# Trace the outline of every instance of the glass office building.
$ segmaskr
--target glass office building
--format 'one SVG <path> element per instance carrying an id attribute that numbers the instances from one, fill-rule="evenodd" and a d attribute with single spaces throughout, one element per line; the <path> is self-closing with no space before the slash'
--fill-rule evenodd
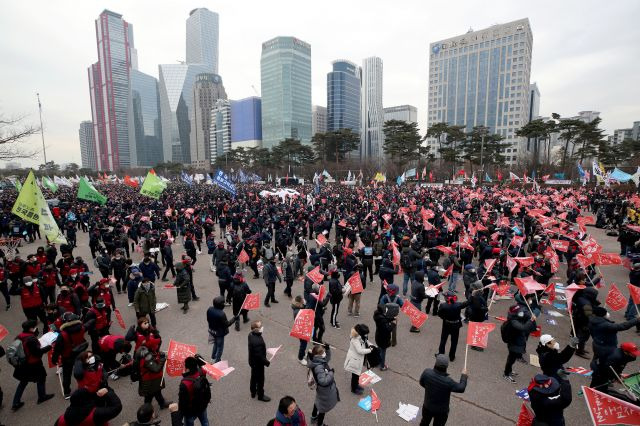
<path id="1" fill-rule="evenodd" d="M 358 65 L 346 60 L 337 60 L 332 63 L 333 70 L 327 74 L 327 131 L 334 131 L 340 129 L 350 129 L 356 133 L 360 134 L 360 104 L 361 90 L 360 71 Z"/>
<path id="2" fill-rule="evenodd" d="M 231 116 L 231 142 L 234 146 L 243 146 L 247 147 L 256 146 L 261 146 L 262 138 L 262 116 L 261 99 L 258 97 L 251 97 L 239 100 L 234 100 L 230 102 Z"/>
<path id="3" fill-rule="evenodd" d="M 362 86 L 361 93 L 361 106 L 360 159 L 364 160 L 373 158 L 378 159 L 382 158 L 383 154 L 384 133 L 383 132 L 384 117 L 383 106 L 383 63 L 381 58 L 377 57 L 364 58 L 361 75 Z"/>
<path id="4" fill-rule="evenodd" d="M 261 65 L 262 123 L 263 146 L 270 149 L 286 138 L 298 139 L 303 143 L 310 143 L 312 127 L 311 118 L 312 113 L 311 98 L 311 48 L 308 43 L 293 37 L 277 37 L 262 44 Z"/>
<path id="5" fill-rule="evenodd" d="M 211 162 L 210 151 L 210 138 L 211 112 L 218 99 L 227 99 L 227 95 L 223 85 L 222 79 L 219 75 L 211 73 L 197 74 L 193 87 L 193 99 L 191 109 L 191 114 L 190 155 L 191 165 L 198 168 L 208 169 Z"/>
<path id="6" fill-rule="evenodd" d="M 465 126 L 468 131 L 475 126 L 483 125 L 489 127 L 491 132 L 500 134 L 505 137 L 505 141 L 513 144 L 504 154 L 509 164 L 516 163 L 526 150 L 523 139 L 515 136 L 515 132 L 529 121 L 531 59 L 532 55 L 532 33 L 528 19 L 523 19 L 475 31 L 470 30 L 466 34 L 435 42 L 430 44 L 428 111 L 428 126 L 441 122 Z M 432 152 L 437 152 L 438 143 L 430 141 Z"/>
<path id="7" fill-rule="evenodd" d="M 396 106 L 384 108 L 384 122 L 391 120 L 397 120 L 404 121 L 408 123 L 417 123 L 417 108 L 413 106 L 409 105 L 400 105 Z"/>
<path id="8" fill-rule="evenodd" d="M 189 64 L 204 64 L 208 68 L 208 72 L 218 74 L 219 47 L 219 15 L 205 8 L 198 8 L 191 11 L 186 22 L 186 62 Z"/>
<path id="9" fill-rule="evenodd" d="M 135 150 L 132 154 L 132 163 L 140 167 L 152 167 L 163 161 L 162 143 L 162 133 L 160 117 L 160 104 L 158 86 L 158 80 L 154 77 L 136 70 L 131 70 L 131 96 L 130 139 L 135 141 Z"/>
<path id="10" fill-rule="evenodd" d="M 210 131 L 210 157 L 212 162 L 214 162 L 216 158 L 221 157 L 230 150 L 231 144 L 231 111 L 230 102 L 225 99 L 218 99 L 215 103 L 210 113 L 211 120 Z"/>
<path id="11" fill-rule="evenodd" d="M 81 121 L 79 128 L 79 136 L 82 168 L 88 168 L 86 169 L 96 170 L 96 159 L 95 144 L 93 124 L 91 121 Z"/>

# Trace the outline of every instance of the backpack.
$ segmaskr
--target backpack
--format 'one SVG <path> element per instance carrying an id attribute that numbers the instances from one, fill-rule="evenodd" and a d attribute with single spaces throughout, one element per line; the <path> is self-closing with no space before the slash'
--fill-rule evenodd
<path id="1" fill-rule="evenodd" d="M 398 303 L 396 303 L 398 299 L 398 295 L 394 295 L 393 298 L 393 302 L 390 297 L 388 302 L 385 305 L 385 316 L 388 318 L 395 318 L 399 315 L 400 307 Z"/>
<path id="2" fill-rule="evenodd" d="M 409 250 L 404 251 L 404 249 L 401 256 L 401 261 L 400 263 L 403 269 L 408 270 L 406 269 L 411 269 L 413 266 L 413 262 L 412 262 Z"/>
<path id="3" fill-rule="evenodd" d="M 192 382 L 192 396 L 190 401 L 190 405 L 193 410 L 199 412 L 205 409 L 211 400 L 211 392 L 210 387 L 211 385 L 204 374 L 200 374 L 197 378 L 185 378 L 182 380 Z"/>
<path id="4" fill-rule="evenodd" d="M 373 254 L 373 248 L 371 247 L 364 247 L 364 255 L 368 256 L 372 256 Z"/>
<path id="5" fill-rule="evenodd" d="M 6 348 L 6 356 L 9 363 L 14 367 L 18 367 L 26 363 L 26 354 L 24 350 L 23 343 L 21 339 L 16 339 Z"/>
<path id="6" fill-rule="evenodd" d="M 502 341 L 507 344 L 510 343 L 511 338 L 511 334 L 512 328 L 510 324 L 510 320 L 508 319 L 501 325 L 500 329 Z"/>

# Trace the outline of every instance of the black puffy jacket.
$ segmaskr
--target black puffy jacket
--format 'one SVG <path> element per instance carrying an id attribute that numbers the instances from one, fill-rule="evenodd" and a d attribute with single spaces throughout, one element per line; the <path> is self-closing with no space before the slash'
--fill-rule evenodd
<path id="1" fill-rule="evenodd" d="M 425 369 L 420 378 L 420 385 L 425 388 L 425 392 L 423 410 L 428 410 L 432 413 L 446 413 L 449 411 L 450 397 L 451 392 L 462 393 L 465 391 L 467 383 L 467 374 L 462 374 L 459 383 L 454 381 L 447 373 L 433 369 Z"/>

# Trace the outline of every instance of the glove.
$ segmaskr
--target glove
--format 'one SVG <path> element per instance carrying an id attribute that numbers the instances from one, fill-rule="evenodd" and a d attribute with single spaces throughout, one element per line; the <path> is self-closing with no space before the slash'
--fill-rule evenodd
<path id="1" fill-rule="evenodd" d="M 265 366 L 268 367 L 270 366 L 270 361 L 266 361 Z"/>
<path id="2" fill-rule="evenodd" d="M 324 343 L 323 346 L 325 349 L 325 350 L 329 350 L 330 349 L 330 345 L 328 343 Z"/>
<path id="3" fill-rule="evenodd" d="M 557 372 L 558 377 L 559 377 L 563 380 L 567 380 L 569 376 L 569 373 L 565 370 L 561 368 L 562 369 L 558 369 Z"/>
<path id="4" fill-rule="evenodd" d="M 569 346 L 575 349 L 578 347 L 579 342 L 579 338 L 574 336 L 575 337 L 571 337 L 570 341 Z"/>

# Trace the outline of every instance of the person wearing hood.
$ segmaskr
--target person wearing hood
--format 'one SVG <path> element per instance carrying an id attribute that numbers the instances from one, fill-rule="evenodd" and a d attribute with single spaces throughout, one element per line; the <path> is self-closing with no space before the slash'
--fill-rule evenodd
<path id="1" fill-rule="evenodd" d="M 592 361 L 590 366 L 593 372 L 590 387 L 608 393 L 609 384 L 619 382 L 618 377 L 621 377 L 625 368 L 628 363 L 636 361 L 637 357 L 640 356 L 640 350 L 636 344 L 632 342 L 624 342 L 610 354 L 605 358 L 597 358 Z"/>
<path id="2" fill-rule="evenodd" d="M 606 359 L 615 349 L 618 345 L 618 332 L 627 330 L 640 323 L 640 317 L 621 323 L 616 323 L 610 319 L 610 313 L 604 308 L 598 306 L 593 309 L 593 315 L 589 321 L 589 330 L 593 339 L 592 343 L 594 359 Z"/>
<path id="3" fill-rule="evenodd" d="M 222 261 L 219 262 L 216 271 L 216 275 L 218 278 L 218 282 L 220 294 L 224 299 L 226 292 L 226 300 L 229 301 L 231 300 L 231 286 L 233 277 L 230 270 L 228 263 L 228 257 L 224 257 Z"/>
<path id="4" fill-rule="evenodd" d="M 578 347 L 576 353 L 577 356 L 588 359 L 589 357 L 589 353 L 585 348 L 587 342 L 590 336 L 589 321 L 593 313 L 593 308 L 600 305 L 600 303 L 597 299 L 598 291 L 595 287 L 589 287 L 577 291 L 572 301 L 572 313 L 576 334 L 579 339 Z"/>
<path id="5" fill-rule="evenodd" d="M 255 321 L 251 323 L 251 331 L 248 336 L 248 359 L 251 370 L 250 385 L 251 398 L 255 398 L 257 396 L 259 401 L 268 402 L 272 399 L 264 394 L 264 385 L 265 375 L 264 368 L 270 366 L 270 362 L 267 358 L 266 347 L 262 334 L 264 329 L 261 321 Z"/>
<path id="6" fill-rule="evenodd" d="M 216 248 L 213 253 L 212 258 L 212 262 L 215 267 L 216 271 L 218 267 L 220 262 L 222 262 L 226 255 L 228 258 L 228 254 L 224 247 L 224 243 L 223 241 L 219 241 Z"/>
<path id="7" fill-rule="evenodd" d="M 316 385 L 316 394 L 313 408 L 311 416 L 311 421 L 317 423 L 317 425 L 324 425 L 324 421 L 325 415 L 335 407 L 340 400 L 339 393 L 334 378 L 334 369 L 329 366 L 331 358 L 331 352 L 329 344 L 317 345 L 310 351 L 308 358 L 308 363 L 309 373 L 311 374 Z"/>
<path id="8" fill-rule="evenodd" d="M 464 266 L 463 277 L 463 282 L 465 289 L 465 296 L 468 300 L 470 294 L 472 290 L 471 287 L 473 283 L 479 280 L 478 274 L 476 269 L 473 264 L 468 264 Z"/>
<path id="9" fill-rule="evenodd" d="M 396 328 L 397 324 L 397 317 L 391 317 L 387 315 L 387 310 L 384 304 L 382 303 L 378 305 L 376 310 L 373 315 L 373 319 L 376 325 L 375 337 L 375 341 L 380 353 L 380 370 L 385 371 L 389 368 L 386 364 L 386 351 L 392 344 L 392 334 Z"/>
<path id="10" fill-rule="evenodd" d="M 514 364 L 517 359 L 522 357 L 526 350 L 526 344 L 529 334 L 537 328 L 536 320 L 536 316 L 530 316 L 528 312 L 518 305 L 515 305 L 510 308 L 507 318 L 508 336 L 507 342 L 508 350 L 508 355 L 504 370 L 503 378 L 511 383 L 516 383 L 512 369 Z"/>
<path id="11" fill-rule="evenodd" d="M 109 321 L 108 309 L 103 298 L 96 298 L 96 301 L 86 314 L 84 318 L 84 326 L 91 338 L 92 344 L 92 349 L 94 352 L 98 352 L 98 341 L 101 337 L 109 334 L 110 320 Z"/>
<path id="12" fill-rule="evenodd" d="M 114 255 L 111 259 L 111 266 L 116 283 L 117 294 L 121 294 L 122 291 L 127 282 L 126 270 L 127 268 L 126 260 L 125 258 L 120 250 L 116 250 Z"/>
<path id="13" fill-rule="evenodd" d="M 330 302 L 332 307 L 331 312 L 330 324 L 336 329 L 340 329 L 340 325 L 337 319 L 340 304 L 343 299 L 344 295 L 344 289 L 342 285 L 339 280 L 340 275 L 338 270 L 332 270 L 330 274 L 329 287 Z"/>
<path id="14" fill-rule="evenodd" d="M 182 309 L 184 314 L 186 314 L 189 308 L 188 304 L 191 299 L 190 276 L 187 270 L 187 266 L 182 261 L 176 266 L 177 276 L 174 284 L 177 291 L 177 302 L 183 304 Z"/>
<path id="15" fill-rule="evenodd" d="M 129 279 L 127 283 L 128 306 L 130 307 L 134 305 L 134 298 L 136 291 L 141 283 L 143 278 L 142 273 L 138 267 L 139 266 L 131 266 L 130 268 Z"/>
<path id="16" fill-rule="evenodd" d="M 218 296 L 213 299 L 212 306 L 208 308 L 206 315 L 208 324 L 209 334 L 209 343 L 213 344 L 212 354 L 211 357 L 214 363 L 221 361 L 224 347 L 224 338 L 229 332 L 229 327 L 239 321 L 239 314 L 230 320 L 228 320 L 224 311 L 225 304 L 223 296 Z"/>
<path id="17" fill-rule="evenodd" d="M 298 314 L 301 309 L 305 309 L 306 304 L 302 296 L 297 295 L 291 305 L 294 321 Z M 299 339 L 299 349 L 297 358 L 299 363 L 304 366 L 307 366 L 307 362 L 305 358 L 305 354 L 308 342 L 303 339 Z"/>
<path id="18" fill-rule="evenodd" d="M 351 329 L 350 336 L 350 343 L 346 358 L 343 366 L 346 371 L 351 373 L 351 392 L 359 395 L 363 394 L 364 389 L 359 384 L 359 379 L 365 360 L 365 355 L 371 353 L 373 349 L 369 345 L 368 340 L 369 328 L 364 324 L 356 324 L 354 328 Z"/>
<path id="19" fill-rule="evenodd" d="M 460 381 L 457 382 L 451 378 L 447 372 L 449 361 L 445 355 L 439 353 L 436 357 L 435 365 L 433 369 L 428 368 L 424 370 L 420 378 L 419 383 L 425 390 L 421 421 L 420 426 L 426 426 L 430 425 L 433 419 L 434 426 L 442 426 L 446 424 L 450 409 L 450 397 L 452 392 L 457 393 L 464 393 L 467 385 L 468 376 L 466 368 L 462 370 Z"/>
<path id="20" fill-rule="evenodd" d="M 44 309 L 44 297 L 45 293 L 37 279 L 33 279 L 29 276 L 24 277 L 23 285 L 20 289 L 20 295 L 21 305 L 26 318 L 34 320 L 40 319 L 44 325 L 46 323 L 46 315 Z"/>
<path id="21" fill-rule="evenodd" d="M 572 403 L 572 393 L 570 381 L 567 378 L 567 373 L 561 370 L 557 374 L 561 375 L 561 380 L 542 374 L 537 374 L 530 383 L 528 390 L 531 406 L 535 416 L 531 426 L 565 426 L 565 421 L 563 411 Z"/>
<path id="22" fill-rule="evenodd" d="M 145 403 L 151 403 L 154 397 L 162 410 L 169 407 L 170 402 L 166 401 L 162 393 L 164 385 L 164 367 L 167 359 L 165 353 L 160 351 L 154 351 L 143 344 L 135 353 L 133 362 L 137 364 L 139 372 L 138 389 L 138 394 L 143 397 Z"/>
<path id="23" fill-rule="evenodd" d="M 154 328 L 156 325 L 156 320 L 155 311 L 157 300 L 156 298 L 155 287 L 151 280 L 144 278 L 135 293 L 134 298 L 134 306 L 137 318 L 149 316 L 151 324 Z"/>
<path id="24" fill-rule="evenodd" d="M 539 358 L 539 363 L 543 373 L 560 381 L 562 379 L 557 375 L 558 370 L 564 369 L 564 364 L 567 363 L 571 359 L 575 352 L 578 344 L 578 340 L 576 337 L 572 337 L 569 344 L 560 352 L 560 345 L 552 335 L 545 334 L 540 337 L 538 347 L 536 348 Z"/>
<path id="25" fill-rule="evenodd" d="M 444 296 L 445 296 L 446 303 L 438 308 L 438 315 L 442 320 L 442 325 L 440 342 L 438 354 L 444 354 L 445 352 L 447 340 L 451 335 L 451 343 L 449 353 L 449 359 L 452 363 L 455 359 L 460 329 L 462 326 L 461 315 L 461 311 L 469 305 L 469 301 L 462 302 L 458 302 L 456 294 L 451 291 L 447 291 Z"/>
<path id="26" fill-rule="evenodd" d="M 411 288 L 409 300 L 414 306 L 414 307 L 420 311 L 422 310 L 422 302 L 427 298 L 426 289 L 424 283 L 424 272 L 420 271 L 416 271 L 413 279 L 411 283 Z M 410 329 L 410 332 L 418 333 L 421 330 L 412 325 Z M 434 310 L 437 315 L 437 305 Z M 427 307 L 427 312 L 429 309 Z"/>
<path id="27" fill-rule="evenodd" d="M 172 247 L 172 239 L 166 239 L 163 244 L 162 249 L 162 257 L 165 262 L 165 269 L 162 276 L 162 282 L 168 282 L 167 275 L 170 270 L 174 279 L 176 278 L 176 272 L 174 262 L 174 257 Z"/>
<path id="28" fill-rule="evenodd" d="M 290 396 L 285 396 L 280 400 L 276 414 L 276 417 L 269 422 L 270 425 L 277 426 L 308 426 L 304 414 L 297 404 L 295 399 Z"/>
<path id="29" fill-rule="evenodd" d="M 19 381 L 18 385 L 15 392 L 12 405 L 12 411 L 17 411 L 25 404 L 21 400 L 24 391 L 30 382 L 36 383 L 38 395 L 37 404 L 40 404 L 52 398 L 54 394 L 47 394 L 45 388 L 47 374 L 42 361 L 42 356 L 50 350 L 51 346 L 42 347 L 37 337 L 39 333 L 36 320 L 28 320 L 22 323 L 22 331 L 15 339 L 21 341 L 25 357 L 25 362 L 15 367 L 13 377 Z"/>
<path id="30" fill-rule="evenodd" d="M 242 315 L 243 319 L 243 323 L 249 322 L 248 311 L 244 309 L 241 309 L 247 295 L 252 293 L 252 291 L 249 287 L 241 272 L 237 272 L 233 278 L 231 291 L 232 297 L 232 311 L 234 316 L 239 318 L 236 320 L 235 327 L 236 331 L 240 331 L 240 327 L 239 316 Z"/>
<path id="31" fill-rule="evenodd" d="M 62 365 L 62 379 L 63 391 L 65 399 L 69 399 L 71 394 L 71 379 L 74 363 L 76 358 L 79 354 L 87 349 L 88 345 L 85 339 L 85 329 L 79 317 L 75 314 L 70 312 L 63 313 L 63 323 L 60 328 L 60 331 L 53 347 L 52 363 L 57 365 L 60 361 Z"/>
<path id="32" fill-rule="evenodd" d="M 275 291 L 276 279 L 281 283 L 283 279 L 277 269 L 277 268 L 274 256 L 264 265 L 263 274 L 264 280 L 267 288 L 267 292 L 264 300 L 264 304 L 266 307 L 270 307 L 270 303 L 279 303 L 275 298 Z"/>
<path id="33" fill-rule="evenodd" d="M 185 422 L 185 426 L 193 426 L 196 419 L 199 419 L 201 426 L 208 426 L 207 407 L 211 399 L 210 384 L 207 379 L 205 374 L 198 365 L 205 361 L 197 354 L 196 355 L 185 358 L 183 376 L 179 386 L 179 412 L 183 415 Z M 196 387 L 196 381 L 200 381 L 201 387 Z"/>
<path id="34" fill-rule="evenodd" d="M 122 410 L 122 404 L 119 398 L 112 389 L 104 388 L 99 389 L 95 394 L 96 398 L 87 389 L 81 388 L 73 392 L 70 399 L 70 404 L 63 414 L 56 421 L 54 426 L 96 425 L 105 425 L 111 420 L 118 416 Z"/>

